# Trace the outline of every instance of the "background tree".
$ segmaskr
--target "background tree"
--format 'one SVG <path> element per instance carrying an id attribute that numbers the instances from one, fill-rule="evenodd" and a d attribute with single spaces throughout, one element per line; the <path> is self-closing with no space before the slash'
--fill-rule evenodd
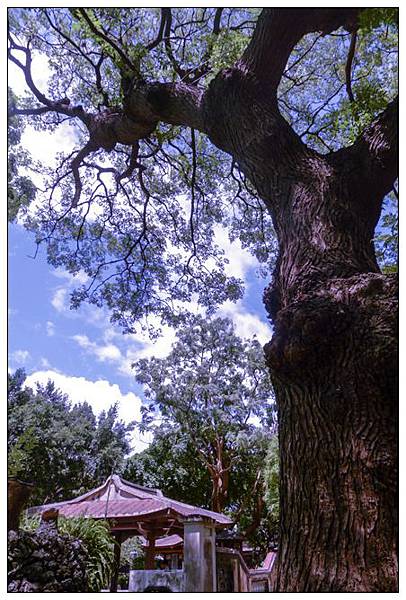
<path id="1" fill-rule="evenodd" d="M 211 505 L 213 510 L 221 512 L 227 504 L 229 491 L 236 464 L 243 460 L 242 455 L 251 452 L 261 454 L 261 441 L 264 447 L 263 438 L 269 436 L 273 410 L 271 385 L 269 376 L 264 368 L 263 350 L 257 341 L 242 340 L 235 333 L 232 321 L 222 318 L 208 320 L 202 317 L 195 317 L 189 326 L 178 331 L 178 338 L 167 358 L 142 359 L 135 364 L 137 381 L 143 384 L 147 403 L 141 408 L 142 414 L 141 430 L 156 428 L 156 421 L 182 435 L 208 471 L 211 481 Z M 254 418 L 268 425 L 267 430 L 260 430 L 252 423 Z"/>
<path id="2" fill-rule="evenodd" d="M 206 508 L 211 508 L 212 492 L 212 481 L 209 471 L 202 461 L 188 435 L 183 433 L 175 426 L 160 426 L 156 427 L 151 445 L 140 453 L 134 454 L 127 459 L 123 477 L 138 484 L 160 489 L 170 498 Z M 278 521 L 274 518 L 269 526 L 269 511 L 271 507 L 266 500 L 264 460 L 267 452 L 268 440 L 267 432 L 258 428 L 258 434 L 249 446 L 242 446 L 239 450 L 239 459 L 234 466 L 230 479 L 228 493 L 223 511 L 235 521 L 240 532 L 244 534 L 258 552 L 259 560 L 263 559 L 271 544 L 276 544 Z"/>
<path id="3" fill-rule="evenodd" d="M 394 274 L 381 274 L 372 241 L 386 195 L 391 191 L 397 178 L 396 9 L 324 8 L 246 10 L 220 9 L 16 9 L 10 12 L 9 57 L 24 73 L 30 93 L 10 113 L 27 117 L 50 133 L 65 120 L 76 123 L 77 145 L 62 154 L 59 168 L 49 173 L 42 204 L 26 222 L 39 243 L 47 242 L 50 263 L 89 274 L 89 282 L 72 297 L 74 306 L 84 300 L 109 306 L 113 320 L 130 332 L 135 321 L 153 312 L 175 324 L 190 299 L 210 307 L 241 294 L 240 282 L 223 274 L 223 257 L 215 242 L 215 226 L 222 223 L 263 261 L 273 262 L 272 228 L 278 239 L 277 261 L 264 301 L 274 325 L 274 334 L 265 351 L 278 401 L 281 486 L 279 555 L 273 589 L 287 591 L 395 591 L 397 584 L 396 450 L 397 434 L 397 286 Z M 35 51 L 49 55 L 51 73 L 48 91 L 37 88 L 31 65 Z"/>
<path id="4" fill-rule="evenodd" d="M 132 428 L 117 420 L 117 409 L 113 405 L 106 414 L 102 413 L 97 420 L 87 403 L 71 407 L 68 398 L 50 382 L 45 386 L 38 385 L 36 391 L 24 386 L 25 372 L 19 369 L 9 377 L 8 422 L 8 461 L 9 473 L 22 479 L 34 483 L 35 487 L 30 499 L 31 504 L 38 504 L 70 498 L 100 484 L 109 476 L 114 465 L 119 470 L 131 448 L 127 435 Z"/>

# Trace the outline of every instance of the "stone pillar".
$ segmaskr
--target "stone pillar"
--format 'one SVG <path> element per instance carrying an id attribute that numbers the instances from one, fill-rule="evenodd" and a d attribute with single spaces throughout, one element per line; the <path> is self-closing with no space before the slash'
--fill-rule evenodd
<path id="1" fill-rule="evenodd" d="M 184 572 L 185 592 L 216 592 L 217 588 L 215 529 L 214 520 L 207 518 L 203 518 L 199 516 L 191 516 L 183 521 L 184 525 L 184 559 L 183 568 Z"/>
<path id="2" fill-rule="evenodd" d="M 233 592 L 240 592 L 240 583 L 239 570 L 240 572 L 239 562 L 237 558 L 236 558 L 232 560 L 233 570 L 233 588 L 234 586 Z"/>

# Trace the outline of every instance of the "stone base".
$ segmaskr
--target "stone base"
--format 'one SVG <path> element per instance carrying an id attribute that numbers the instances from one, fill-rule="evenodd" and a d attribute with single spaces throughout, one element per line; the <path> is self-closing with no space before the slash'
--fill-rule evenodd
<path id="1" fill-rule="evenodd" d="M 169 571 L 161 570 L 130 570 L 129 577 L 129 592 L 143 592 L 148 591 L 147 588 L 167 588 L 155 591 L 184 592 L 184 574 L 183 570 L 173 570 Z"/>

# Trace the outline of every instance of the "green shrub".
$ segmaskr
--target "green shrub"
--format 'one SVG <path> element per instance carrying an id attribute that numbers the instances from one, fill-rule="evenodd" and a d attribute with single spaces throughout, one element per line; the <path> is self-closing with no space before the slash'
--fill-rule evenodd
<path id="1" fill-rule="evenodd" d="M 107 521 L 101 520 L 96 520 L 83 517 L 67 518 L 61 516 L 58 520 L 58 530 L 61 534 L 65 534 L 82 541 L 88 553 L 88 561 L 86 565 L 86 571 L 88 584 L 90 592 L 98 592 L 103 588 L 108 587 L 113 568 L 114 560 L 114 539 L 111 534 Z M 38 516 L 30 517 L 24 516 L 21 523 L 21 529 L 32 532 L 37 529 L 40 521 Z"/>
<path id="2" fill-rule="evenodd" d="M 89 588 L 90 592 L 98 592 L 103 588 L 108 586 L 112 573 L 114 561 L 114 539 L 110 532 L 109 525 L 106 521 L 89 519 L 84 517 L 68 518 L 61 517 L 58 521 L 58 528 L 61 533 L 66 533 L 73 537 L 81 540 L 85 546 L 89 554 L 89 560 L 86 566 L 86 570 Z"/>

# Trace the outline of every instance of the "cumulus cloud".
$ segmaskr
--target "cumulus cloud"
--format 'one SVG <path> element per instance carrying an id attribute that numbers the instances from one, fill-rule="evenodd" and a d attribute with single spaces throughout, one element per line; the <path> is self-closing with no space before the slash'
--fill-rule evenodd
<path id="1" fill-rule="evenodd" d="M 83 348 L 88 349 L 86 348 L 92 347 L 92 343 L 89 339 L 87 335 L 77 334 L 73 336 L 72 337 L 72 338 L 77 344 Z"/>
<path id="2" fill-rule="evenodd" d="M 116 346 L 110 343 L 109 345 L 98 347 L 94 350 L 97 356 L 100 361 L 110 360 L 111 361 L 115 361 L 120 360 L 121 356 L 120 349 Z"/>
<path id="3" fill-rule="evenodd" d="M 55 277 L 64 281 L 64 285 L 59 286 L 55 291 L 52 297 L 51 302 L 52 306 L 59 312 L 73 317 L 79 314 L 71 310 L 69 299 L 70 294 L 74 289 L 83 284 L 88 280 L 88 276 L 83 272 L 81 271 L 75 275 L 73 275 L 61 268 L 57 268 L 51 272 Z M 101 310 L 96 307 L 91 307 L 91 318 L 87 319 L 90 321 L 100 317 Z"/>
<path id="4" fill-rule="evenodd" d="M 89 278 L 85 272 L 81 271 L 74 275 L 63 269 L 61 267 L 57 267 L 53 272 L 53 275 L 58 278 L 66 281 L 69 285 L 73 287 L 79 284 L 83 284 L 87 282 Z"/>
<path id="5" fill-rule="evenodd" d="M 25 350 L 19 350 L 21 349 L 14 351 L 11 355 L 12 360 L 19 365 L 22 365 L 26 363 L 31 357 L 29 351 Z"/>
<path id="6" fill-rule="evenodd" d="M 259 318 L 256 314 L 250 313 L 242 305 L 241 301 L 234 303 L 227 301 L 221 307 L 217 313 L 221 316 L 227 316 L 234 322 L 237 334 L 241 337 L 246 338 L 251 338 L 255 335 L 260 343 L 264 344 L 269 341 L 272 335 L 272 330 L 270 326 Z"/>
<path id="7" fill-rule="evenodd" d="M 161 324 L 158 316 L 151 316 L 149 319 L 150 326 L 161 330 L 162 335 L 155 339 L 151 338 L 146 330 L 144 330 L 139 326 L 135 333 L 123 335 L 118 329 L 106 326 L 103 335 L 104 351 L 107 353 L 109 348 L 112 353 L 114 348 L 118 348 L 112 344 L 113 340 L 122 347 L 120 356 L 115 352 L 115 359 L 118 365 L 118 373 L 125 376 L 134 377 L 133 363 L 142 358 L 149 358 L 153 356 L 160 358 L 166 357 L 171 350 L 172 345 L 176 339 L 176 332 L 172 327 Z M 96 354 L 96 345 L 87 338 L 87 336 L 79 335 L 73 337 L 77 343 L 86 349 L 91 348 Z"/>
<path id="8" fill-rule="evenodd" d="M 119 348 L 113 344 L 99 345 L 95 342 L 93 342 L 89 339 L 87 335 L 77 334 L 71 337 L 78 345 L 90 354 L 93 354 L 99 362 L 110 361 L 114 362 L 121 360 L 121 352 Z"/>
<path id="9" fill-rule="evenodd" d="M 67 297 L 68 291 L 66 288 L 58 288 L 55 292 L 52 298 L 51 303 L 54 308 L 59 312 L 64 312 L 69 309 L 67 301 Z"/>
<path id="10" fill-rule="evenodd" d="M 257 259 L 249 252 L 247 250 L 243 249 L 239 240 L 230 241 L 228 234 L 227 229 L 219 225 L 214 228 L 215 234 L 215 241 L 225 252 L 225 256 L 229 261 L 227 265 L 225 265 L 225 271 L 228 276 L 233 276 L 245 280 L 248 271 L 259 266 Z"/>
<path id="11" fill-rule="evenodd" d="M 51 321 L 47 321 L 46 324 L 46 330 L 47 336 L 51 337 L 54 336 L 55 332 L 55 326 L 53 322 Z"/>
<path id="12" fill-rule="evenodd" d="M 70 376 L 50 370 L 44 370 L 35 372 L 28 376 L 26 382 L 27 386 L 35 388 L 37 382 L 44 385 L 50 380 L 54 382 L 57 388 L 68 395 L 72 405 L 76 404 L 80 404 L 86 401 L 92 407 L 94 414 L 99 415 L 103 410 L 107 410 L 112 405 L 117 403 L 118 407 L 118 417 L 125 422 L 139 421 L 141 417 L 140 409 L 142 404 L 142 400 L 132 392 L 123 393 L 117 384 L 111 384 L 108 380 L 101 379 L 94 381 L 89 380 L 83 377 Z M 138 431 L 134 431 L 132 435 L 132 445 L 133 451 L 138 452 L 143 450 L 150 444 L 152 437 L 149 435 L 140 435 Z"/>
<path id="13" fill-rule="evenodd" d="M 41 368 L 48 369 L 52 368 L 51 367 L 51 364 L 49 362 L 47 358 L 41 356 L 40 363 Z"/>

